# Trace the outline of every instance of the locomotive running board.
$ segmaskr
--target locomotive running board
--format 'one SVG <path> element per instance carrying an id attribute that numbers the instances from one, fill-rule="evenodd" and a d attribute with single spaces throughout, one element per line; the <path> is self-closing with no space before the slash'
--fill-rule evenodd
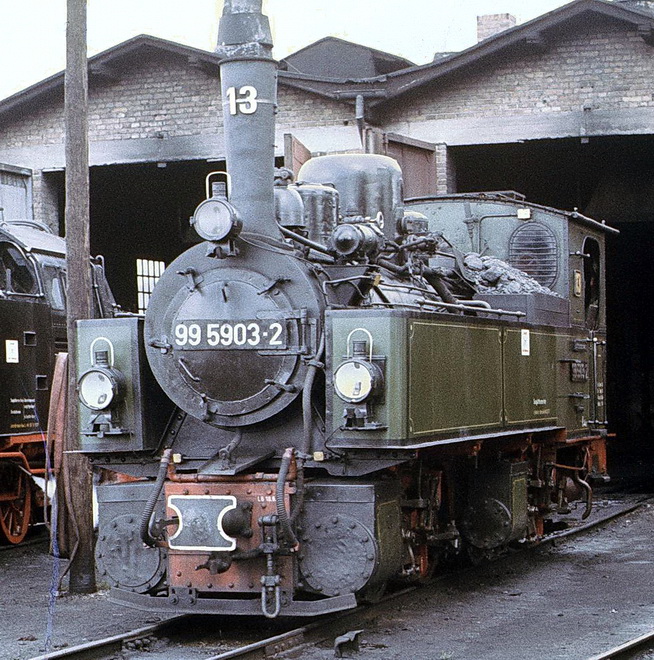
<path id="1" fill-rule="evenodd" d="M 400 450 L 413 451 L 434 447 L 473 442 L 510 436 L 555 432 L 565 430 L 560 426 L 542 426 L 538 427 L 504 428 L 494 430 L 490 432 L 435 439 L 422 442 L 413 442 L 405 444 L 380 444 L 378 440 L 373 446 L 373 440 L 368 444 L 350 442 L 350 438 L 332 438 L 331 445 L 337 449 L 348 449 L 366 451 L 376 451 L 383 450 L 402 451 Z"/>
<path id="2" fill-rule="evenodd" d="M 155 597 L 145 594 L 139 594 L 112 588 L 109 593 L 109 601 L 142 610 L 176 614 L 202 614 L 258 616 L 262 615 L 260 598 L 246 599 L 197 598 L 190 590 L 187 597 L 181 595 L 176 591 L 177 602 L 173 602 L 172 598 L 160 597 Z M 333 613 L 357 607 L 356 597 L 352 593 L 313 601 L 293 601 L 283 606 L 279 616 L 308 617 Z"/>

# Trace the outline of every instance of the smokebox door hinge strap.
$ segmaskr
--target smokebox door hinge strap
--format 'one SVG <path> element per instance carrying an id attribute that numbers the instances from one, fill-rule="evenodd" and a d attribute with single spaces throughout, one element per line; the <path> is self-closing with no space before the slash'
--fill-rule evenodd
<path id="1" fill-rule="evenodd" d="M 158 339 L 153 338 L 148 341 L 149 346 L 160 349 L 162 354 L 166 354 L 172 351 L 172 345 L 168 341 L 165 335 Z"/>
<path id="2" fill-rule="evenodd" d="M 257 295 L 262 295 L 269 292 L 279 284 L 286 282 L 291 282 L 290 278 L 284 277 L 280 277 L 273 280 L 269 280 L 267 284 L 262 288 L 257 291 Z"/>
<path id="3" fill-rule="evenodd" d="M 271 385 L 275 387 L 281 391 L 292 393 L 298 392 L 297 386 L 290 384 L 286 384 L 270 379 L 265 379 L 265 385 Z"/>

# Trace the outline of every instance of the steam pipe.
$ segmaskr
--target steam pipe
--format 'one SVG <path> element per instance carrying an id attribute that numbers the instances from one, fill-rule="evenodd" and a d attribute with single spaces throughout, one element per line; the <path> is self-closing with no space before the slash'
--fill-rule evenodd
<path id="1" fill-rule="evenodd" d="M 425 278 L 438 294 L 444 302 L 457 305 L 458 301 L 451 291 L 444 279 L 438 275 L 438 274 L 433 268 L 424 268 L 422 273 Z"/>
<path id="2" fill-rule="evenodd" d="M 587 481 L 581 479 L 579 471 L 573 471 L 573 480 L 583 491 L 585 495 L 585 509 L 581 517 L 584 521 L 591 515 L 593 504 L 593 492 L 591 487 Z"/>
<path id="3" fill-rule="evenodd" d="M 286 237 L 316 251 L 333 257 L 333 252 L 323 245 L 303 236 L 300 235 L 285 227 L 278 225 L 280 232 Z"/>
<path id="4" fill-rule="evenodd" d="M 295 451 L 291 446 L 284 451 L 276 484 L 275 498 L 277 514 L 281 529 L 284 536 L 293 548 L 298 545 L 298 541 L 293 531 L 290 518 L 285 506 L 284 495 L 284 489 L 285 483 Z"/>
<path id="5" fill-rule="evenodd" d="M 312 435 L 312 412 L 311 403 L 312 389 L 316 373 L 323 366 L 321 362 L 325 347 L 325 338 L 323 333 L 317 350 L 313 358 L 308 362 L 308 366 L 303 387 L 302 403 L 303 421 L 303 436 L 302 453 L 306 456 L 311 454 L 313 450 Z"/>

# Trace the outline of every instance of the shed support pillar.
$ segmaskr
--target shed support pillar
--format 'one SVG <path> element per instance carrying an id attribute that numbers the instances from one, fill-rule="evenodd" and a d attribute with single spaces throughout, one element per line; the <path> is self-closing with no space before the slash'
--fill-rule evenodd
<path id="1" fill-rule="evenodd" d="M 444 143 L 438 143 L 435 150 L 436 172 L 436 194 L 447 194 L 456 192 L 456 177 L 455 166 L 447 145 Z"/>

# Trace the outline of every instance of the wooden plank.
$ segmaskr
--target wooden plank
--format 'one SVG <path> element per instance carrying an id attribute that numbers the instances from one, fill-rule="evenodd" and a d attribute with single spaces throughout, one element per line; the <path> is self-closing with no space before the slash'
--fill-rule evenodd
<path id="1" fill-rule="evenodd" d="M 302 165 L 311 158 L 311 153 L 296 137 L 289 133 L 285 133 L 284 136 L 284 167 L 292 170 L 296 175 Z"/>

